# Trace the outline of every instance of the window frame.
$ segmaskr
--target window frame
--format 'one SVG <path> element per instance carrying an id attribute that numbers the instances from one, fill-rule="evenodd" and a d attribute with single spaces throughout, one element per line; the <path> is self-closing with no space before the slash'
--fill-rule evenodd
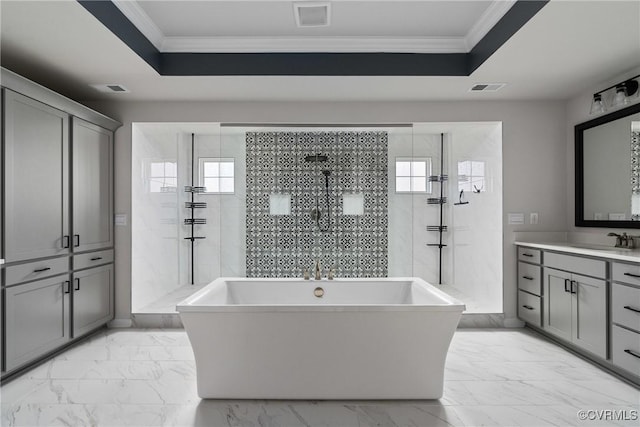
<path id="1" fill-rule="evenodd" d="M 178 188 L 178 162 L 174 159 L 151 159 L 147 161 L 146 174 L 147 190 L 149 194 L 159 194 L 176 193 Z M 151 184 L 152 181 L 157 181 L 161 180 L 164 185 L 160 188 L 175 188 L 175 191 L 152 191 Z M 154 164 L 159 164 L 161 163 L 163 164 L 164 174 L 161 176 L 154 176 L 152 171 Z M 173 164 L 175 168 L 175 176 L 171 176 L 167 175 L 166 170 L 166 164 L 168 163 Z M 170 187 L 166 185 L 166 180 L 169 179 L 175 179 L 175 183 L 176 183 L 174 187 Z"/>
<path id="2" fill-rule="evenodd" d="M 395 179 L 394 184 L 394 191 L 398 194 L 433 194 L 433 188 L 432 183 L 428 177 L 432 175 L 433 167 L 433 158 L 428 156 L 399 156 L 395 158 L 394 167 L 394 175 Z M 412 165 L 410 165 L 410 170 L 409 175 L 398 175 L 398 162 L 408 162 L 412 163 L 423 162 L 425 163 L 425 173 L 424 177 L 425 181 L 425 190 L 413 190 L 413 178 L 422 178 L 422 175 L 413 175 Z M 409 191 L 398 190 L 398 178 L 409 178 Z"/>
<path id="3" fill-rule="evenodd" d="M 236 177 L 235 174 L 236 170 L 235 165 L 235 158 L 231 157 L 198 157 L 198 185 L 205 188 L 204 192 L 199 194 L 212 195 L 231 195 L 235 194 L 235 181 Z M 206 191 L 205 179 L 209 179 L 211 178 L 218 179 L 219 184 L 221 178 L 232 178 L 232 191 Z M 218 163 L 218 176 L 205 176 L 205 163 Z M 220 174 L 220 163 L 230 163 L 232 166 L 232 175 L 230 176 Z"/>

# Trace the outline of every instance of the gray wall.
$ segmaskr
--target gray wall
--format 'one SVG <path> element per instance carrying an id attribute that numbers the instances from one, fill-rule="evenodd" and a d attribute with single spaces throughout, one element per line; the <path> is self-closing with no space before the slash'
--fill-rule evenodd
<path id="1" fill-rule="evenodd" d="M 313 103 L 291 102 L 157 102 L 95 103 L 90 106 L 122 122 L 123 126 L 116 132 L 115 149 L 115 212 L 131 214 L 131 122 L 218 122 L 241 123 L 303 123 L 307 124 L 449 122 L 486 121 L 501 121 L 503 125 L 504 238 L 503 243 L 504 310 L 506 319 L 514 319 L 516 315 L 516 258 L 513 243 L 515 231 L 565 231 L 567 227 L 567 186 L 563 184 L 567 179 L 567 120 L 565 116 L 565 101 L 481 101 L 475 102 L 397 102 L 341 103 L 321 102 Z M 131 233 L 129 226 L 116 228 L 116 319 L 130 319 Z M 523 212 L 528 219 L 528 212 L 539 212 L 539 225 L 508 225 L 505 217 L 507 212 Z"/>
<path id="2" fill-rule="evenodd" d="M 605 236 L 610 229 L 600 228 L 595 228 L 575 227 L 575 161 L 574 152 L 575 148 L 574 139 L 574 129 L 575 125 L 590 120 L 600 115 L 589 116 L 589 110 L 593 94 L 610 86 L 618 83 L 636 75 L 640 74 L 640 66 L 623 74 L 613 77 L 585 90 L 585 91 L 571 99 L 567 103 L 566 114 L 567 118 L 566 129 L 566 156 L 567 160 L 566 169 L 566 190 L 567 196 L 566 221 L 568 225 L 567 231 L 577 233 L 575 232 L 597 235 L 593 237 L 605 239 L 601 243 L 613 244 L 615 242 Z M 640 98 L 635 98 L 632 103 L 640 103 Z M 631 231 L 633 230 L 627 230 L 617 229 L 616 232 Z M 637 231 L 631 234 L 638 234 Z"/>

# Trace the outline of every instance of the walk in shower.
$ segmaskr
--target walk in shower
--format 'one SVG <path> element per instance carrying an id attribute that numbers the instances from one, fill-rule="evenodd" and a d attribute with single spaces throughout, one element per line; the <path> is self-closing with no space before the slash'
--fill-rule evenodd
<path id="1" fill-rule="evenodd" d="M 332 270 L 336 277 L 398 277 L 417 276 L 441 287 L 467 304 L 467 312 L 502 313 L 502 246 L 501 123 L 469 123 L 415 124 L 406 126 L 324 127 L 296 126 L 228 126 L 217 124 L 136 123 L 133 127 L 132 184 L 132 302 L 133 313 L 172 313 L 176 302 L 217 277 L 301 277 L 319 262 L 323 278 Z M 197 217 L 207 219 L 205 224 L 184 226 L 190 216 L 189 203 L 198 203 Z M 183 192 L 185 186 L 204 188 L 197 196 Z M 189 239 L 192 230 L 203 239 L 193 240 L 193 256 Z M 436 198 L 443 203 L 430 204 Z"/>

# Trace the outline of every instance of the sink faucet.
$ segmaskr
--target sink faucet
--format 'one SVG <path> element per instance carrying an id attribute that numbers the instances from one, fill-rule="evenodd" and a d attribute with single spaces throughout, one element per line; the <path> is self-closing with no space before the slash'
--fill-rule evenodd
<path id="1" fill-rule="evenodd" d="M 630 249 L 635 249 L 635 243 L 634 238 L 638 238 L 639 236 L 633 236 L 629 235 L 625 232 L 622 233 L 622 235 L 611 232 L 606 236 L 615 236 L 616 240 L 615 247 L 625 248 Z"/>
<path id="2" fill-rule="evenodd" d="M 615 247 L 623 247 L 623 236 L 619 234 L 611 232 L 606 235 L 616 237 Z M 625 237 L 625 245 L 627 242 L 626 243 L 627 236 L 626 238 L 626 233 L 623 233 Z"/>
<path id="3" fill-rule="evenodd" d="M 320 261 L 318 260 L 316 261 L 315 270 L 315 280 L 321 280 L 321 274 Z"/>

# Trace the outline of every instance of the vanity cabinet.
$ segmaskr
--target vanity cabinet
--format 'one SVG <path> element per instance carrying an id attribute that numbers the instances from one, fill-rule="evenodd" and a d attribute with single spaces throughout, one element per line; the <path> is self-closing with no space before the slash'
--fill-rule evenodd
<path id="1" fill-rule="evenodd" d="M 541 297 L 542 293 L 541 288 L 542 269 L 540 265 L 541 259 L 541 251 L 528 248 L 518 248 L 518 317 L 530 324 L 540 327 L 542 322 L 542 301 Z"/>
<path id="2" fill-rule="evenodd" d="M 532 327 L 612 371 L 640 385 L 640 257 L 638 252 L 618 251 L 610 247 L 603 250 L 596 245 L 589 249 L 587 245 L 552 243 L 530 243 L 518 242 L 518 317 Z M 541 277 L 541 289 L 537 285 L 536 273 Z"/>
<path id="3" fill-rule="evenodd" d="M 629 264 L 614 262 L 612 266 L 612 301 L 611 305 L 612 319 L 612 364 L 640 378 L 640 265 Z"/>
<path id="4" fill-rule="evenodd" d="M 543 328 L 547 331 L 603 358 L 607 358 L 607 282 L 602 279 L 598 279 L 545 267 L 544 272 L 544 286 L 545 304 Z"/>

